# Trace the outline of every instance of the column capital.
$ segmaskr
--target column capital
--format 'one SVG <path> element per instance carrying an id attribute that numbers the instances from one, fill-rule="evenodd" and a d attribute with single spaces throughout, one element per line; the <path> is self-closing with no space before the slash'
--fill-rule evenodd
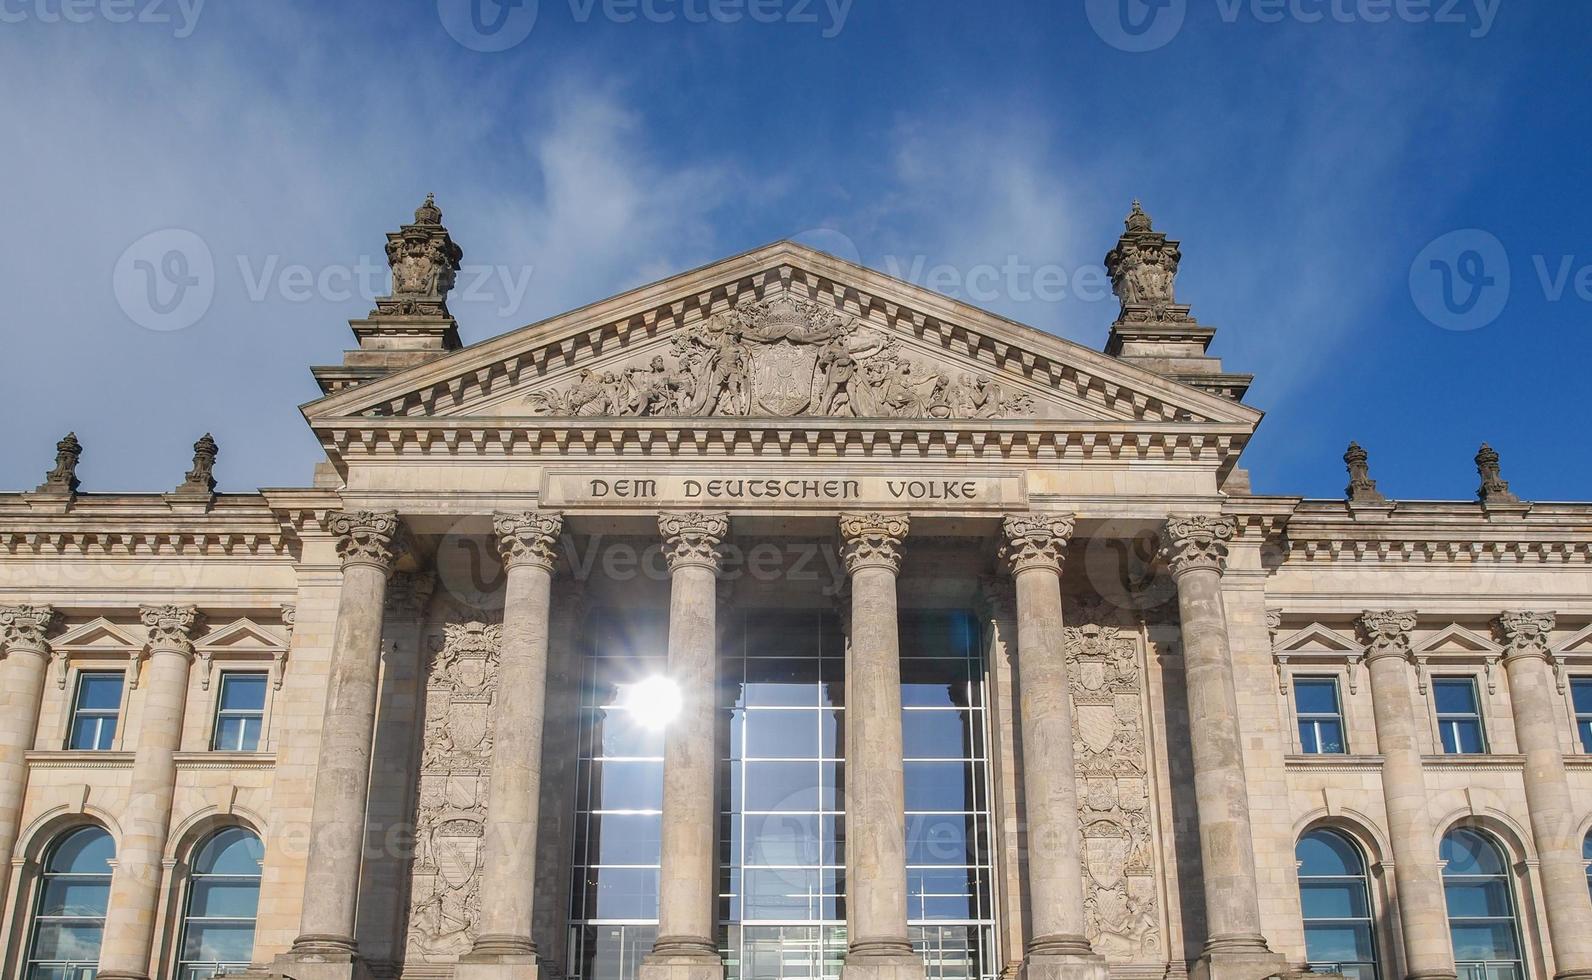
<path id="1" fill-rule="evenodd" d="M 722 557 L 720 547 L 729 530 L 729 518 L 726 512 L 688 512 L 664 512 L 658 516 L 659 529 L 664 541 L 664 554 L 671 572 L 686 567 L 702 567 L 716 572 Z"/>
<path id="2" fill-rule="evenodd" d="M 1409 658 L 1411 651 L 1411 633 L 1417 622 L 1416 611 L 1396 610 L 1365 610 L 1357 621 L 1357 625 L 1366 643 L 1366 658 L 1367 662 L 1386 657 Z"/>
<path id="3" fill-rule="evenodd" d="M 353 512 L 334 512 L 328 518 L 328 529 L 337 539 L 337 551 L 344 569 L 357 565 L 368 565 L 390 573 L 405 549 L 400 537 L 402 527 L 396 512 L 357 511 Z"/>
<path id="4" fill-rule="evenodd" d="M 1168 563 L 1175 578 L 1186 572 L 1201 569 L 1214 570 L 1219 576 L 1225 569 L 1228 553 L 1228 542 L 1236 535 L 1236 524 L 1231 518 L 1196 515 L 1169 517 L 1162 529 L 1161 554 Z"/>
<path id="5" fill-rule="evenodd" d="M 892 572 L 899 571 L 902 556 L 901 547 L 910 527 L 910 519 L 907 514 L 870 512 L 866 513 L 842 513 L 839 517 L 839 527 L 842 538 L 841 558 L 849 575 L 862 569 L 874 567 L 886 568 Z"/>
<path id="6" fill-rule="evenodd" d="M 563 529 L 563 515 L 553 512 L 529 510 L 520 512 L 495 514 L 493 523 L 499 554 L 506 569 L 521 566 L 535 566 L 551 572 L 555 567 L 558 558 L 557 543 Z"/>
<path id="7" fill-rule="evenodd" d="M 1027 514 L 1006 516 L 1003 520 L 1002 529 L 1004 541 L 1000 549 L 1001 556 L 1007 561 L 1014 576 L 1032 568 L 1047 568 L 1060 573 L 1065 556 L 1065 549 L 1075 529 L 1075 517 L 1070 514 Z"/>
<path id="8" fill-rule="evenodd" d="M 163 605 L 145 605 L 140 607 L 140 619 L 148 634 L 147 644 L 151 652 L 158 651 L 174 652 L 190 657 L 193 652 L 192 634 L 199 618 L 197 607 L 190 605 L 167 604 Z"/>
<path id="9" fill-rule="evenodd" d="M 1554 613 L 1522 610 L 1510 610 L 1502 613 L 1495 620 L 1496 627 L 1505 647 L 1504 661 L 1506 665 L 1511 661 L 1521 658 L 1535 658 L 1547 661 L 1552 659 L 1547 640 L 1557 621 Z"/>
<path id="10" fill-rule="evenodd" d="M 23 650 L 44 655 L 48 653 L 48 645 L 45 635 L 55 618 L 55 609 L 48 605 L 25 605 L 0 606 L 0 658 L 13 650 Z"/>

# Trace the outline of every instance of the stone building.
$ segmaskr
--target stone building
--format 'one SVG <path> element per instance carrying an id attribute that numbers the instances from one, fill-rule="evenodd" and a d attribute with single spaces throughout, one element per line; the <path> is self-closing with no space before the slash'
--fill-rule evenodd
<path id="1" fill-rule="evenodd" d="M 302 409 L 327 454 L 310 486 L 216 494 L 216 443 L 200 439 L 190 473 L 170 492 L 101 495 L 79 487 L 74 436 L 37 490 L 0 496 L 0 942 L 8 978 L 194 978 L 225 970 L 317 980 L 360 977 L 946 980 L 1203 977 L 1249 980 L 1314 971 L 1369 978 L 1592 978 L 1592 909 L 1585 847 L 1592 805 L 1592 504 L 1520 501 L 1484 446 L 1476 500 L 1393 501 L 1377 491 L 1363 450 L 1350 446 L 1344 500 L 1253 495 L 1239 458 L 1262 414 L 1241 402 L 1249 381 L 1205 353 L 1213 335 L 1173 295 L 1180 252 L 1136 205 L 1107 263 L 1122 309 L 1100 353 L 794 244 L 778 243 L 463 349 L 446 302 L 461 256 L 430 200 L 389 241 L 394 291 L 352 325 L 357 344 L 339 365 L 313 368 L 325 395 Z"/>

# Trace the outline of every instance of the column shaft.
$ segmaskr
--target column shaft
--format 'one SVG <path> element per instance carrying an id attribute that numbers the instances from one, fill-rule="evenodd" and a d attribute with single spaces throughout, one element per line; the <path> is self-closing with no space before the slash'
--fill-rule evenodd
<path id="1" fill-rule="evenodd" d="M 26 753 L 35 746 L 42 694 L 49 664 L 49 652 L 45 634 L 55 615 L 49 606 L 0 607 L 0 685 L 0 907 L 8 893 L 12 857 L 18 834 L 27 781 Z"/>
<path id="2" fill-rule="evenodd" d="M 844 973 L 847 978 L 881 976 L 894 978 L 923 977 L 923 965 L 909 941 L 905 837 L 903 748 L 897 582 L 902 542 L 910 526 L 906 515 L 864 514 L 842 516 L 843 558 L 850 577 L 851 604 L 846 716 L 846 833 L 848 944 Z"/>
<path id="3" fill-rule="evenodd" d="M 496 976 L 537 977 L 537 948 L 532 936 L 536 878 L 536 849 L 547 670 L 548 624 L 556 541 L 563 522 L 555 515 L 528 512 L 496 517 L 495 528 L 507 573 L 506 592 L 493 725 L 494 738 L 483 848 L 480 927 L 472 951 L 466 958 L 472 966 L 460 975 L 480 975 L 473 963 L 497 963 Z"/>
<path id="4" fill-rule="evenodd" d="M 343 558 L 343 578 L 333 639 L 331 672 L 320 739 L 300 929 L 289 956 L 310 961 L 344 961 L 356 954 L 355 926 L 379 680 L 386 583 L 397 557 L 394 542 L 400 530 L 396 514 L 359 513 L 334 514 L 329 524 Z"/>
<path id="5" fill-rule="evenodd" d="M 1231 653 L 1221 591 L 1227 547 L 1236 530 L 1231 519 L 1192 517 L 1168 520 L 1163 547 L 1176 583 L 1182 636 L 1208 936 L 1200 966 L 1212 978 L 1246 977 L 1283 959 L 1270 952 L 1262 933 L 1255 870 L 1255 858 Z"/>
<path id="6" fill-rule="evenodd" d="M 1416 622 L 1415 612 L 1367 612 L 1361 618 L 1361 628 L 1368 642 L 1367 660 L 1379 750 L 1383 757 L 1381 778 L 1392 853 L 1399 915 L 1406 960 L 1406 976 L 1412 980 L 1451 980 L 1456 975 L 1444 893 L 1435 842 L 1435 824 L 1431 816 L 1416 725 L 1424 712 L 1418 712 L 1410 693 L 1409 634 Z"/>
<path id="7" fill-rule="evenodd" d="M 665 743 L 658 938 L 641 968 L 642 980 L 706 980 L 723 976 L 723 968 L 716 940 L 716 822 L 715 674 L 717 638 L 716 593 L 719 546 L 728 531 L 727 515 L 694 513 L 664 514 L 659 520 L 671 577 L 668 646 L 668 673 L 678 692 L 680 709 L 667 728 Z"/>
<path id="8" fill-rule="evenodd" d="M 1023 961 L 1024 977 L 1055 976 L 1063 968 L 1076 977 L 1086 965 L 1103 980 L 1106 968 L 1087 940 L 1081 836 L 1073 745 L 1074 727 L 1066 660 L 1061 583 L 1062 558 L 1073 529 L 1071 516 L 1007 517 L 1003 526 L 1006 543 L 1003 550 L 1015 578 L 1018 633 L 1017 655 L 1028 871 L 1032 926 Z"/>
<path id="9" fill-rule="evenodd" d="M 1508 645 L 1505 663 L 1518 744 L 1525 759 L 1523 773 L 1525 795 L 1538 856 L 1556 977 L 1562 980 L 1592 978 L 1592 898 L 1589 894 L 1579 835 L 1580 820 L 1569 790 L 1560 735 L 1566 712 L 1549 660 L 1547 640 L 1555 622 L 1553 615 L 1510 611 L 1499 618 L 1499 627 Z"/>
<path id="10" fill-rule="evenodd" d="M 192 606 L 143 607 L 142 617 L 149 634 L 150 657 L 142 678 L 143 692 L 128 804 L 121 818 L 122 836 L 117 849 L 101 949 L 100 976 L 128 980 L 150 977 L 150 964 L 176 778 L 175 753 L 179 749 L 193 648 L 189 634 L 198 615 Z"/>

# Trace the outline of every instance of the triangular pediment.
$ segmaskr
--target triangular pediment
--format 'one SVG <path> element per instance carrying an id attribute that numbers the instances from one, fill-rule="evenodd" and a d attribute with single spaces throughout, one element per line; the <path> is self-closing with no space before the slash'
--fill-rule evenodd
<path id="1" fill-rule="evenodd" d="M 54 649 L 81 652 L 100 650 L 114 652 L 141 650 L 146 642 L 142 637 L 136 637 L 121 627 L 102 617 L 75 627 L 50 641 Z"/>
<path id="2" fill-rule="evenodd" d="M 264 653 L 280 651 L 287 645 L 270 631 L 245 618 L 213 630 L 194 644 L 199 650 L 213 652 L 255 652 Z"/>
<path id="3" fill-rule="evenodd" d="M 1261 413 L 1096 351 L 800 245 L 784 241 L 515 331 L 306 405 L 303 412 L 323 436 L 340 425 L 468 423 L 537 427 L 575 418 L 592 423 L 691 424 L 698 420 L 784 420 L 829 424 L 875 420 L 937 427 L 994 422 L 1054 426 L 1115 426 L 1124 431 L 1150 427 L 1219 433 L 1239 449 Z"/>
<path id="4" fill-rule="evenodd" d="M 1359 655 L 1363 650 L 1363 646 L 1351 638 L 1322 624 L 1314 623 L 1290 635 L 1276 644 L 1274 650 L 1279 654 Z"/>
<path id="5" fill-rule="evenodd" d="M 1421 655 L 1432 655 L 1487 656 L 1501 654 L 1502 647 L 1482 634 L 1458 624 L 1453 624 L 1415 644 L 1414 651 Z"/>

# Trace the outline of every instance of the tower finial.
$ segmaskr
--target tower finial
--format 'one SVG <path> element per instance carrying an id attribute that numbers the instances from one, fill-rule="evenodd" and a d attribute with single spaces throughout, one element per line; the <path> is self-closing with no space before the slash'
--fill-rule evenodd
<path id="1" fill-rule="evenodd" d="M 1476 495 L 1482 503 L 1519 503 L 1519 497 L 1509 489 L 1509 483 L 1501 478 L 1500 455 L 1488 444 L 1483 442 L 1475 458 L 1475 462 L 1482 481 Z"/>
<path id="2" fill-rule="evenodd" d="M 46 475 L 45 482 L 38 487 L 36 492 L 71 498 L 75 496 L 80 484 L 76 474 L 77 466 L 82 453 L 82 447 L 74 432 L 69 432 L 56 446 L 55 466 Z"/>
<path id="3" fill-rule="evenodd" d="M 415 224 L 420 225 L 441 225 L 442 212 L 435 202 L 435 195 L 428 192 L 422 206 L 415 211 Z"/>
<path id="4" fill-rule="evenodd" d="M 1368 461 L 1368 452 L 1352 440 L 1343 457 L 1350 479 L 1345 491 L 1347 500 L 1351 503 L 1370 504 L 1379 504 L 1387 502 L 1385 496 L 1377 490 L 1376 481 L 1369 478 Z"/>
<path id="5" fill-rule="evenodd" d="M 1151 217 L 1143 210 L 1140 200 L 1135 198 L 1132 203 L 1131 211 L 1125 222 L 1127 232 L 1152 232 L 1152 224 Z"/>
<path id="6" fill-rule="evenodd" d="M 388 233 L 386 251 L 392 272 L 392 290 L 389 296 L 378 298 L 372 316 L 406 316 L 449 317 L 446 299 L 453 286 L 462 258 L 462 251 L 442 224 L 442 210 L 436 205 L 434 194 L 428 194 L 423 204 L 416 210 L 414 223 L 404 225 L 396 232 Z"/>

